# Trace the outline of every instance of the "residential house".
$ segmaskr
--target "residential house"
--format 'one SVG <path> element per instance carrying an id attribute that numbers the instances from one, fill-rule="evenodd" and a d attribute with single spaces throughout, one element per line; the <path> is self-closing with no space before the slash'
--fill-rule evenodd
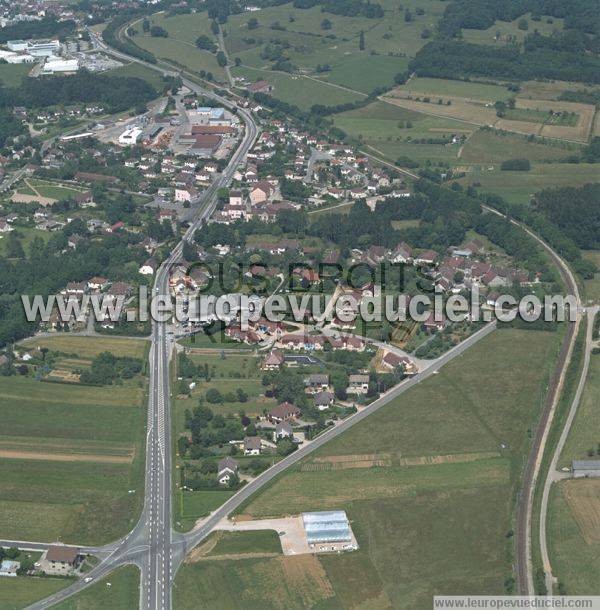
<path id="1" fill-rule="evenodd" d="M 264 359 L 261 366 L 262 370 L 277 370 L 283 365 L 284 361 L 284 357 L 283 353 L 275 349 L 270 352 Z"/>
<path id="2" fill-rule="evenodd" d="M 367 393 L 369 388 L 369 374 L 354 374 L 349 376 L 349 383 L 346 391 L 349 394 L 354 394 L 359 395 Z"/>
<path id="3" fill-rule="evenodd" d="M 284 402 L 270 410 L 267 417 L 273 423 L 278 423 L 291 420 L 300 416 L 302 411 L 297 407 L 288 402 Z"/>
<path id="4" fill-rule="evenodd" d="M 156 260 L 152 258 L 148 258 L 142 265 L 139 269 L 139 273 L 143 275 L 153 275 L 156 271 L 158 267 L 158 264 Z"/>
<path id="5" fill-rule="evenodd" d="M 238 462 L 231 457 L 227 456 L 219 461 L 218 464 L 217 479 L 218 483 L 222 485 L 226 485 L 230 483 L 233 477 L 237 476 L 238 470 Z"/>
<path id="6" fill-rule="evenodd" d="M 314 393 L 319 392 L 323 390 L 327 390 L 329 386 L 329 374 L 312 374 L 304 379 L 304 384 L 307 392 Z"/>
<path id="7" fill-rule="evenodd" d="M 261 449 L 261 441 L 260 437 L 248 437 L 244 438 L 243 443 L 243 447 L 244 455 L 260 455 Z"/>
<path id="8" fill-rule="evenodd" d="M 314 404 L 316 408 L 320 411 L 326 410 L 333 404 L 334 400 L 334 393 L 327 391 L 319 391 L 314 396 Z"/>
<path id="9" fill-rule="evenodd" d="M 293 440 L 293 430 L 291 424 L 287 421 L 282 421 L 284 422 L 277 423 L 273 435 L 273 441 L 276 442 L 283 439 L 287 438 Z"/>

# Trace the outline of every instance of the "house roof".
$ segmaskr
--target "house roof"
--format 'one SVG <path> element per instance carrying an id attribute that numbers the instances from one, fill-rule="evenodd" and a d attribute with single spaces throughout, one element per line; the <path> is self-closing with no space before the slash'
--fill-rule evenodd
<path id="1" fill-rule="evenodd" d="M 218 473 L 221 474 L 225 470 L 230 470 L 233 472 L 237 472 L 238 468 L 238 462 L 231 457 L 227 456 L 218 462 Z"/>
<path id="2" fill-rule="evenodd" d="M 79 549 L 75 547 L 58 545 L 54 546 L 50 546 L 47 551 L 46 558 L 49 561 L 54 561 L 68 563 L 73 563 L 76 559 L 79 554 Z"/>
<path id="3" fill-rule="evenodd" d="M 243 443 L 244 441 L 244 449 L 247 450 L 260 450 L 261 446 L 261 439 L 258 437 L 245 437 Z"/>
<path id="4" fill-rule="evenodd" d="M 269 416 L 282 419 L 301 414 L 300 413 L 300 409 L 288 402 L 284 402 L 269 411 Z"/>

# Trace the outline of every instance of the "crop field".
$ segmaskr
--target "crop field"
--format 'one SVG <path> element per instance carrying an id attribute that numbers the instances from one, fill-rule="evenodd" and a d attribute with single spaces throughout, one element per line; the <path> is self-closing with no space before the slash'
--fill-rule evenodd
<path id="1" fill-rule="evenodd" d="M 139 603 L 139 584 L 140 580 L 138 567 L 129 565 L 117 569 L 106 577 L 74 596 L 55 606 L 55 610 L 104 610 L 108 608 L 117 609 L 135 608 Z M 110 582 L 110 588 L 106 584 Z"/>
<path id="2" fill-rule="evenodd" d="M 534 161 L 542 162 L 562 159 L 579 151 L 579 146 L 567 143 L 559 143 L 547 144 L 540 141 L 530 142 L 524 137 L 519 135 L 489 130 L 477 130 L 466 142 L 460 154 L 460 159 L 467 163 L 500 163 L 508 159 L 525 158 Z"/>
<path id="3" fill-rule="evenodd" d="M 456 81 L 456 85 L 449 85 L 452 81 L 433 79 L 416 79 L 416 85 L 411 81 L 407 84 L 396 88 L 385 96 L 385 100 L 406 109 L 435 116 L 457 119 L 476 125 L 485 125 L 508 131 L 528 135 L 537 135 L 552 138 L 586 142 L 593 127 L 594 109 L 593 105 L 556 101 L 524 99 L 517 96 L 515 110 L 508 110 L 505 118 L 498 118 L 493 102 L 510 97 L 508 90 L 494 85 Z M 414 85 L 419 87 L 419 80 L 425 81 L 418 90 L 413 90 Z M 453 95 L 457 88 L 463 90 L 462 95 Z M 570 116 L 557 116 L 556 113 L 569 113 Z M 498 89 L 503 93 L 502 97 L 497 97 Z M 426 91 L 427 87 L 434 91 Z"/>
<path id="4" fill-rule="evenodd" d="M 598 400 L 600 389 L 600 355 L 591 354 L 590 366 L 583 395 L 571 430 L 561 456 L 560 466 L 568 466 L 573 459 L 597 459 L 600 448 L 600 404 Z"/>
<path id="5" fill-rule="evenodd" d="M 94 387 L 70 383 L 43 382 L 35 373 L 31 376 L 0 377 L 0 416 L 3 422 L 0 440 L 0 534 L 6 538 L 95 544 L 112 540 L 125 533 L 133 523 L 141 502 L 143 485 L 144 379 L 138 376 L 119 385 Z M 60 357 L 54 362 L 57 368 L 79 365 L 84 369 L 95 354 L 106 350 L 118 353 L 121 342 L 102 339 L 76 337 L 57 337 L 34 340 L 51 350 L 69 354 L 63 365 Z M 130 341 L 126 352 L 145 358 L 145 342 Z"/>
<path id="6" fill-rule="evenodd" d="M 31 64 L 12 64 L 4 63 L 0 65 L 0 84 L 9 87 L 18 87 L 21 83 L 22 79 L 27 76 L 32 67 Z"/>
<path id="7" fill-rule="evenodd" d="M 474 171 L 459 181 L 466 185 L 479 184 L 482 191 L 494 193 L 513 203 L 527 204 L 534 193 L 546 188 L 569 186 L 578 186 L 599 181 L 597 165 L 591 164 L 564 164 L 555 163 L 534 165 L 529 172 L 488 170 Z"/>
<path id="8" fill-rule="evenodd" d="M 91 338 L 64 334 L 51 337 L 36 337 L 25 340 L 21 345 L 29 350 L 46 348 L 66 354 L 75 354 L 83 358 L 92 358 L 105 351 L 109 351 L 116 356 L 139 358 L 143 358 L 148 345 L 145 341 L 127 338 L 115 337 L 108 338 L 102 337 Z"/>
<path id="9" fill-rule="evenodd" d="M 596 595 L 600 584 L 600 480 L 564 480 L 553 486 L 549 502 L 548 529 L 549 550 L 554 574 L 563 585 L 568 595 Z"/>
<path id="10" fill-rule="evenodd" d="M 492 334 L 442 370 L 439 375 L 414 388 L 310 456 L 239 509 L 245 515 L 284 515 L 306 510 L 333 508 L 346 510 L 361 549 L 343 555 L 244 559 L 186 564 L 177 576 L 176 608 L 193 608 L 193 599 L 206 599 L 208 608 L 300 608 L 305 606 L 429 609 L 433 592 L 503 594 L 505 579 L 512 574 L 512 560 L 506 535 L 511 526 L 512 501 L 523 457 L 529 444 L 527 431 L 537 417 L 557 346 L 557 334 L 504 329 Z M 354 463 L 358 457 L 362 467 L 336 469 L 322 468 L 331 462 Z M 297 564 L 306 561 L 301 572 Z M 504 366 L 510 356 L 512 366 Z"/>
<path id="11" fill-rule="evenodd" d="M 510 42 L 517 42 L 522 43 L 526 35 L 536 31 L 543 35 L 550 35 L 556 31 L 562 31 L 564 26 L 562 18 L 550 18 L 546 16 L 542 16 L 540 21 L 533 21 L 530 14 L 526 14 L 511 22 L 496 21 L 494 25 L 487 29 L 483 30 L 468 29 L 466 28 L 462 30 L 463 37 L 466 42 L 478 44 L 486 44 L 496 46 L 504 46 Z M 523 30 L 518 27 L 519 23 L 523 19 L 527 20 L 528 30 Z"/>
<path id="12" fill-rule="evenodd" d="M 459 97 L 476 100 L 506 100 L 514 95 L 504 86 L 483 82 L 471 82 L 449 79 L 422 77 L 413 77 L 408 82 L 400 86 L 395 90 L 414 97 L 426 95 L 448 97 Z"/>

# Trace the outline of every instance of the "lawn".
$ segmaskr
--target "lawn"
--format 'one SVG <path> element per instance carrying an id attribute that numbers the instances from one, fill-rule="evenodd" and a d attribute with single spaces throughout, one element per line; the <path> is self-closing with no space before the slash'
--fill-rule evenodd
<path id="1" fill-rule="evenodd" d="M 540 162 L 561 159 L 575 153 L 580 149 L 577 145 L 562 143 L 557 143 L 553 145 L 537 142 L 530 142 L 523 136 L 501 132 L 480 129 L 473 134 L 463 147 L 460 158 L 466 162 L 473 163 L 500 163 L 508 159 L 523 158 Z"/>
<path id="2" fill-rule="evenodd" d="M 220 506 L 232 496 L 234 492 L 221 490 L 207 491 L 197 491 L 193 492 L 187 491 L 177 490 L 176 494 L 175 511 L 174 517 L 176 524 L 182 531 L 186 531 L 190 530 L 198 519 L 206 516 Z"/>
<path id="3" fill-rule="evenodd" d="M 497 169 L 493 171 L 482 170 L 472 172 L 459 181 L 466 185 L 479 184 L 482 191 L 489 192 L 500 196 L 512 203 L 527 204 L 533 194 L 545 188 L 569 186 L 578 186 L 599 181 L 598 168 L 595 164 L 564 164 L 554 163 L 534 165 L 530 172 L 501 171 Z"/>
<path id="4" fill-rule="evenodd" d="M 3 423 L 0 440 L 0 535 L 5 538 L 97 544 L 112 541 L 128 531 L 136 519 L 143 495 L 144 428 L 145 416 L 145 381 L 141 375 L 120 385 L 96 387 L 44 382 L 33 376 L 0 377 L 0 415 Z M 102 338 L 61 336 L 33 340 L 36 344 L 73 355 L 62 359 L 66 365 L 87 366 L 91 357 L 102 351 L 120 352 L 145 358 L 146 343 L 138 341 L 118 341 Z M 54 365 L 61 366 L 61 359 Z"/>
<path id="5" fill-rule="evenodd" d="M 563 585 L 568 595 L 597 595 L 600 587 L 600 544 L 598 518 L 600 507 L 600 480 L 567 480 L 554 485 L 551 492 L 548 517 L 548 534 L 550 558 L 553 566 L 553 573 Z"/>
<path id="6" fill-rule="evenodd" d="M 0 65 L 0 83 L 5 86 L 10 87 L 19 87 L 23 78 L 27 76 L 29 72 L 32 68 L 31 64 L 12 64 L 4 63 Z"/>
<path id="7" fill-rule="evenodd" d="M 0 610 L 17 610 L 25 607 L 39 600 L 49 596 L 64 588 L 72 583 L 72 579 L 41 578 L 25 577 L 7 578 L 0 578 Z"/>
<path id="8" fill-rule="evenodd" d="M 55 610 L 103 610 L 110 608 L 117 610 L 137 608 L 139 603 L 139 587 L 140 579 L 138 567 L 129 565 L 116 570 L 100 581 L 92 585 L 76 595 L 55 606 Z M 106 583 L 111 584 L 109 588 Z"/>
<path id="9" fill-rule="evenodd" d="M 50 232 L 36 229 L 31 227 L 26 227 L 16 226 L 11 234 L 18 238 L 26 253 L 29 246 L 34 239 L 39 237 L 46 242 L 51 238 Z M 4 254 L 6 250 L 6 241 L 0 238 L 0 249 Z"/>
<path id="10" fill-rule="evenodd" d="M 511 542 L 506 533 L 512 528 L 512 512 L 522 461 L 530 442 L 528 431 L 534 426 L 557 349 L 559 335 L 555 333 L 501 329 L 468 350 L 462 357 L 448 364 L 439 374 L 407 392 L 291 469 L 240 508 L 241 513 L 259 516 L 293 514 L 305 510 L 346 509 L 361 549 L 343 555 L 268 558 L 186 564 L 178 574 L 175 595 L 177 608 L 191 608 L 198 598 L 209 608 L 347 607 L 429 609 L 433 593 L 464 594 L 503 594 L 505 579 L 512 574 Z M 369 466 L 369 460 L 377 460 L 378 466 Z"/>
<path id="11" fill-rule="evenodd" d="M 32 187 L 38 192 L 40 196 L 59 200 L 71 198 L 77 194 L 83 192 L 79 189 L 49 181 L 36 179 L 32 179 L 28 181 Z"/>

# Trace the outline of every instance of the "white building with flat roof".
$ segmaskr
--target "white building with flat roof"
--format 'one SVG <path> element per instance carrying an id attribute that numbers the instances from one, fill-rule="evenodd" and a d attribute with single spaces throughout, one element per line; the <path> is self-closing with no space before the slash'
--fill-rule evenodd
<path id="1" fill-rule="evenodd" d="M 26 51 L 28 48 L 28 42 L 23 40 L 11 40 L 7 42 L 7 47 L 10 51 L 17 52 Z"/>
<path id="2" fill-rule="evenodd" d="M 77 72 L 79 68 L 79 63 L 77 59 L 48 58 L 43 66 L 42 73 L 51 74 L 69 72 Z"/>
<path id="3" fill-rule="evenodd" d="M 142 134 L 143 130 L 137 126 L 127 128 L 118 138 L 118 143 L 123 146 L 127 146 L 134 145 L 138 142 Z"/>
<path id="4" fill-rule="evenodd" d="M 48 41 L 38 41 L 29 43 L 26 49 L 29 54 L 35 57 L 50 57 L 59 53 L 60 49 L 60 44 L 58 40 L 50 40 Z"/>

